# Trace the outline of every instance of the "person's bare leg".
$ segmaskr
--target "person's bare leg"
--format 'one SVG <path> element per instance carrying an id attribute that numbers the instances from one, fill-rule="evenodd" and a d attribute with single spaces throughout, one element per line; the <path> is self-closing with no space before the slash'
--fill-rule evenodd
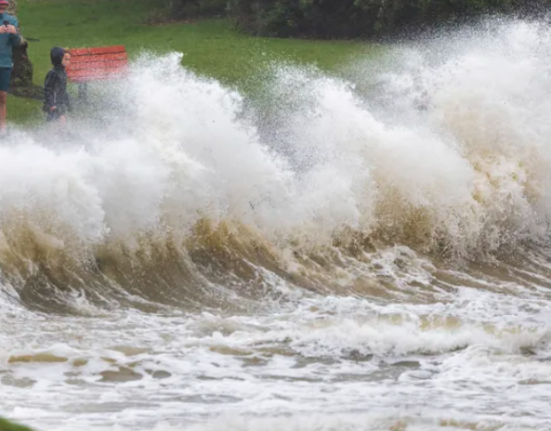
<path id="1" fill-rule="evenodd" d="M 66 121 L 66 117 L 63 115 L 53 122 L 53 128 L 56 133 L 59 133 L 64 131 L 65 129 Z"/>
<path id="2" fill-rule="evenodd" d="M 1 91 L 0 91 L 0 133 L 3 134 L 5 133 L 6 127 L 7 104 L 7 92 Z"/>

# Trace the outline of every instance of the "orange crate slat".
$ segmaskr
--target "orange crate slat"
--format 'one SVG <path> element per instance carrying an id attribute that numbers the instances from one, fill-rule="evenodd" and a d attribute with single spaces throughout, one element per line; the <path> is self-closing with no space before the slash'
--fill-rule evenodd
<path id="1" fill-rule="evenodd" d="M 104 76 L 85 76 L 72 78 L 71 81 L 73 83 L 85 83 L 97 81 L 107 80 L 111 80 L 120 76 L 121 75 L 106 75 Z"/>
<path id="2" fill-rule="evenodd" d="M 89 78 L 108 77 L 121 74 L 125 71 L 121 69 L 117 70 L 114 70 L 108 73 L 104 71 L 100 72 L 82 71 L 80 71 L 76 73 L 69 78 L 72 80 L 82 78 Z"/>
<path id="3" fill-rule="evenodd" d="M 115 75 L 124 73 L 127 69 L 123 67 L 118 67 L 120 68 L 116 68 L 105 70 L 84 70 L 76 71 L 70 74 L 69 77 L 72 80 L 82 78 L 91 78 L 107 77 Z"/>
<path id="4" fill-rule="evenodd" d="M 74 48 L 69 50 L 72 56 L 92 55 L 103 54 L 111 54 L 122 53 L 126 52 L 125 46 L 122 45 L 118 46 L 99 47 L 87 48 Z"/>
<path id="5" fill-rule="evenodd" d="M 69 53 L 74 57 L 74 56 L 85 55 L 89 55 L 88 49 L 86 48 L 79 48 L 77 49 L 69 49 Z"/>
<path id="6" fill-rule="evenodd" d="M 71 57 L 71 65 L 76 64 L 81 64 L 98 63 L 111 61 L 116 60 L 122 60 L 127 61 L 127 53 L 121 53 L 119 54 L 109 54 L 89 56 Z"/>
<path id="7" fill-rule="evenodd" d="M 109 47 L 104 47 L 90 48 L 90 53 L 93 54 L 100 54 L 117 53 L 126 52 L 125 46 L 111 46 Z"/>
<path id="8" fill-rule="evenodd" d="M 91 83 L 101 81 L 114 81 L 112 80 L 122 77 L 119 75 L 115 75 L 113 76 L 87 76 L 79 77 L 71 79 L 71 83 Z"/>
<path id="9" fill-rule="evenodd" d="M 125 66 L 127 66 L 127 62 L 123 61 L 109 61 L 111 62 L 97 63 L 75 64 L 77 65 L 71 64 L 67 69 L 67 73 L 70 74 L 76 71 L 83 70 L 101 70 L 105 69 L 107 70 L 115 68 L 119 68 Z"/>
<path id="10" fill-rule="evenodd" d="M 72 68 L 67 70 L 67 75 L 70 76 L 75 74 L 76 73 L 84 71 L 90 71 L 95 73 L 103 71 L 109 72 L 115 70 L 122 69 L 120 68 L 124 68 L 128 65 L 124 64 L 114 64 L 109 66 L 95 67 L 80 67 Z"/>

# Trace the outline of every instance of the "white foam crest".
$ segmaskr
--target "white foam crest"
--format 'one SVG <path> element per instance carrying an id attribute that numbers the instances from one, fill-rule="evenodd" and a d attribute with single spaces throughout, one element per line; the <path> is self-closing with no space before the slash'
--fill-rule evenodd
<path id="1" fill-rule="evenodd" d="M 51 230 L 55 230 L 57 220 L 66 220 L 83 241 L 93 243 L 103 236 L 104 231 L 102 206 L 97 191 L 89 185 L 86 178 L 90 172 L 86 154 L 80 150 L 69 151 L 57 155 L 51 150 L 37 145 L 31 142 L 26 142 L 16 147 L 1 147 L 0 187 L 1 219 L 4 228 L 14 219 L 18 222 L 26 216 L 36 225 L 48 226 Z M 10 231 L 5 231 L 4 236 L 9 235 Z"/>
<path id="2" fill-rule="evenodd" d="M 504 242 L 542 233 L 540 221 L 549 218 L 550 160 L 546 142 L 551 130 L 544 114 L 551 109 L 545 96 L 547 60 L 538 29 L 521 24 L 500 26 L 496 36 L 486 36 L 485 50 L 474 47 L 440 55 L 438 65 L 427 52 L 412 49 L 394 59 L 390 69 L 377 74 L 389 93 L 409 101 L 414 87 L 426 95 L 428 112 L 415 125 L 403 116 L 383 117 L 379 111 L 399 113 L 401 102 L 386 105 L 376 97 L 365 99 L 357 94 L 354 82 L 324 76 L 318 71 L 285 67 L 277 69 L 266 93 L 269 102 L 246 120 L 243 96 L 212 81 L 197 77 L 180 66 L 181 55 L 144 56 L 133 65 L 129 80 L 104 87 L 103 92 L 114 98 L 123 111 L 108 111 L 106 127 L 81 120 L 75 141 L 80 145 L 52 146 L 40 134 L 18 133 L 2 151 L 0 203 L 3 235 L 17 218 L 47 235 L 41 235 L 50 247 L 61 248 L 73 243 L 92 245 L 117 240 L 136 241 L 142 234 L 181 236 L 202 216 L 217 220 L 229 218 L 259 229 L 265 236 L 327 242 L 338 228 L 349 226 L 368 233 L 374 229 L 399 233 L 430 245 L 442 238 L 463 253 L 484 243 L 491 249 Z M 260 123 L 260 134 L 251 118 Z"/>
<path id="3" fill-rule="evenodd" d="M 1 190 L 2 224 L 7 236 L 17 222 L 36 230 L 50 247 L 61 248 L 77 243 L 88 247 L 110 241 L 125 240 L 131 244 L 143 234 L 162 236 L 168 231 L 173 238 L 181 234 L 202 216 L 215 220 L 229 218 L 258 227 L 267 235 L 311 227 L 309 233 L 328 239 L 334 229 L 355 221 L 360 215 L 352 191 L 356 187 L 354 175 L 343 175 L 350 163 L 343 167 L 329 163 L 319 167 L 304 181 L 297 181 L 285 162 L 259 141 L 255 127 L 237 118 L 243 106 L 241 96 L 216 82 L 201 79 L 181 68 L 179 54 L 160 58 L 145 56 L 134 65 L 129 80 L 103 87 L 103 91 L 125 107 L 121 112 L 111 111 L 111 123 L 104 127 L 93 122 L 79 121 L 69 139 L 72 144 L 61 144 L 43 135 L 23 132 L 12 135 L 12 141 L 2 149 Z"/>
<path id="4" fill-rule="evenodd" d="M 412 46 L 391 50 L 378 69 L 373 67 L 375 76 L 368 85 L 363 77 L 355 78 L 372 89 L 372 103 L 379 116 L 390 117 L 391 123 L 427 131 L 456 155 L 457 159 L 448 164 L 439 156 L 429 157 L 434 164 L 444 161 L 443 170 L 456 169 L 452 177 L 456 179 L 458 187 L 469 188 L 468 195 L 462 194 L 464 206 L 452 193 L 453 206 L 445 211 L 459 217 L 460 234 L 465 235 L 465 241 L 482 236 L 491 248 L 497 248 L 501 243 L 544 234 L 550 214 L 549 202 L 551 153 L 547 144 L 551 131 L 547 116 L 551 108 L 547 95 L 549 86 L 549 33 L 543 24 L 493 21 L 484 28 L 469 29 L 457 34 L 425 42 L 423 46 Z M 444 176 L 428 171 L 433 180 L 439 182 Z M 462 162 L 465 168 L 463 177 L 457 169 Z M 452 189 L 436 194 L 439 199 Z M 421 163 L 419 172 L 428 172 Z M 430 145 L 430 150 L 438 149 L 438 145 Z"/>
<path id="5" fill-rule="evenodd" d="M 459 243 L 469 241 L 475 242 L 481 228 L 471 207 L 478 206 L 472 195 L 473 170 L 451 141 L 437 131 L 405 124 L 399 125 L 376 118 L 372 113 L 372 106 L 357 96 L 352 83 L 322 76 L 316 71 L 282 68 L 277 71 L 275 84 L 270 87 L 270 98 L 277 101 L 269 112 L 262 117 L 263 131 L 276 149 L 285 155 L 300 172 L 301 190 L 317 189 L 322 181 L 315 180 L 324 177 L 324 187 L 329 191 L 335 184 L 342 186 L 339 193 L 320 195 L 328 204 L 322 208 L 314 202 L 313 208 L 324 209 L 338 207 L 348 216 L 339 218 L 350 226 L 368 233 L 375 228 L 386 230 L 398 229 L 413 217 L 412 211 L 422 210 L 427 220 L 429 237 L 439 231 L 449 239 L 462 235 Z M 316 193 L 305 193 L 303 200 L 311 199 Z M 289 88 L 301 88 L 296 94 L 289 94 Z M 423 237 L 423 233 L 412 232 L 414 236 Z"/>

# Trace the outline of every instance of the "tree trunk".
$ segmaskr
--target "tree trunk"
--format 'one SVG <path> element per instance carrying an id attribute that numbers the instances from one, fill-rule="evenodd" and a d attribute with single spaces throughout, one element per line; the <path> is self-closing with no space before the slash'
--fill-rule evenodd
<path id="1" fill-rule="evenodd" d="M 11 0 L 9 5 L 7 9 L 7 13 L 14 16 L 17 16 L 17 0 Z"/>

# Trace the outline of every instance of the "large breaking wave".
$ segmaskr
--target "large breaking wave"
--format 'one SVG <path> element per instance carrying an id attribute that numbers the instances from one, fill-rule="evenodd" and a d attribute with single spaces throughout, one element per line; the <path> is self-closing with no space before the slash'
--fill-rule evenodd
<path id="1" fill-rule="evenodd" d="M 460 262 L 497 255 L 546 242 L 551 210 L 551 121 L 549 32 L 542 25 L 519 23 L 492 23 L 482 30 L 416 46 L 393 47 L 376 59 L 359 60 L 339 76 L 329 76 L 314 68 L 275 66 L 254 102 L 213 80 L 203 79 L 180 66 L 181 55 L 144 55 L 132 65 L 128 78 L 96 88 L 101 95 L 92 112 L 73 120 L 67 133 L 59 135 L 46 128 L 14 131 L 0 146 L 0 270 L 4 296 L 42 309 L 65 308 L 82 296 L 105 307 L 122 301 L 141 307 L 181 304 L 197 306 L 226 304 L 233 295 L 254 298 L 281 294 L 278 279 L 317 291 L 340 292 L 353 274 L 374 275 L 388 246 L 400 246 L 396 256 L 426 255 L 432 261 Z M 381 296 L 371 284 L 360 288 Z"/>

